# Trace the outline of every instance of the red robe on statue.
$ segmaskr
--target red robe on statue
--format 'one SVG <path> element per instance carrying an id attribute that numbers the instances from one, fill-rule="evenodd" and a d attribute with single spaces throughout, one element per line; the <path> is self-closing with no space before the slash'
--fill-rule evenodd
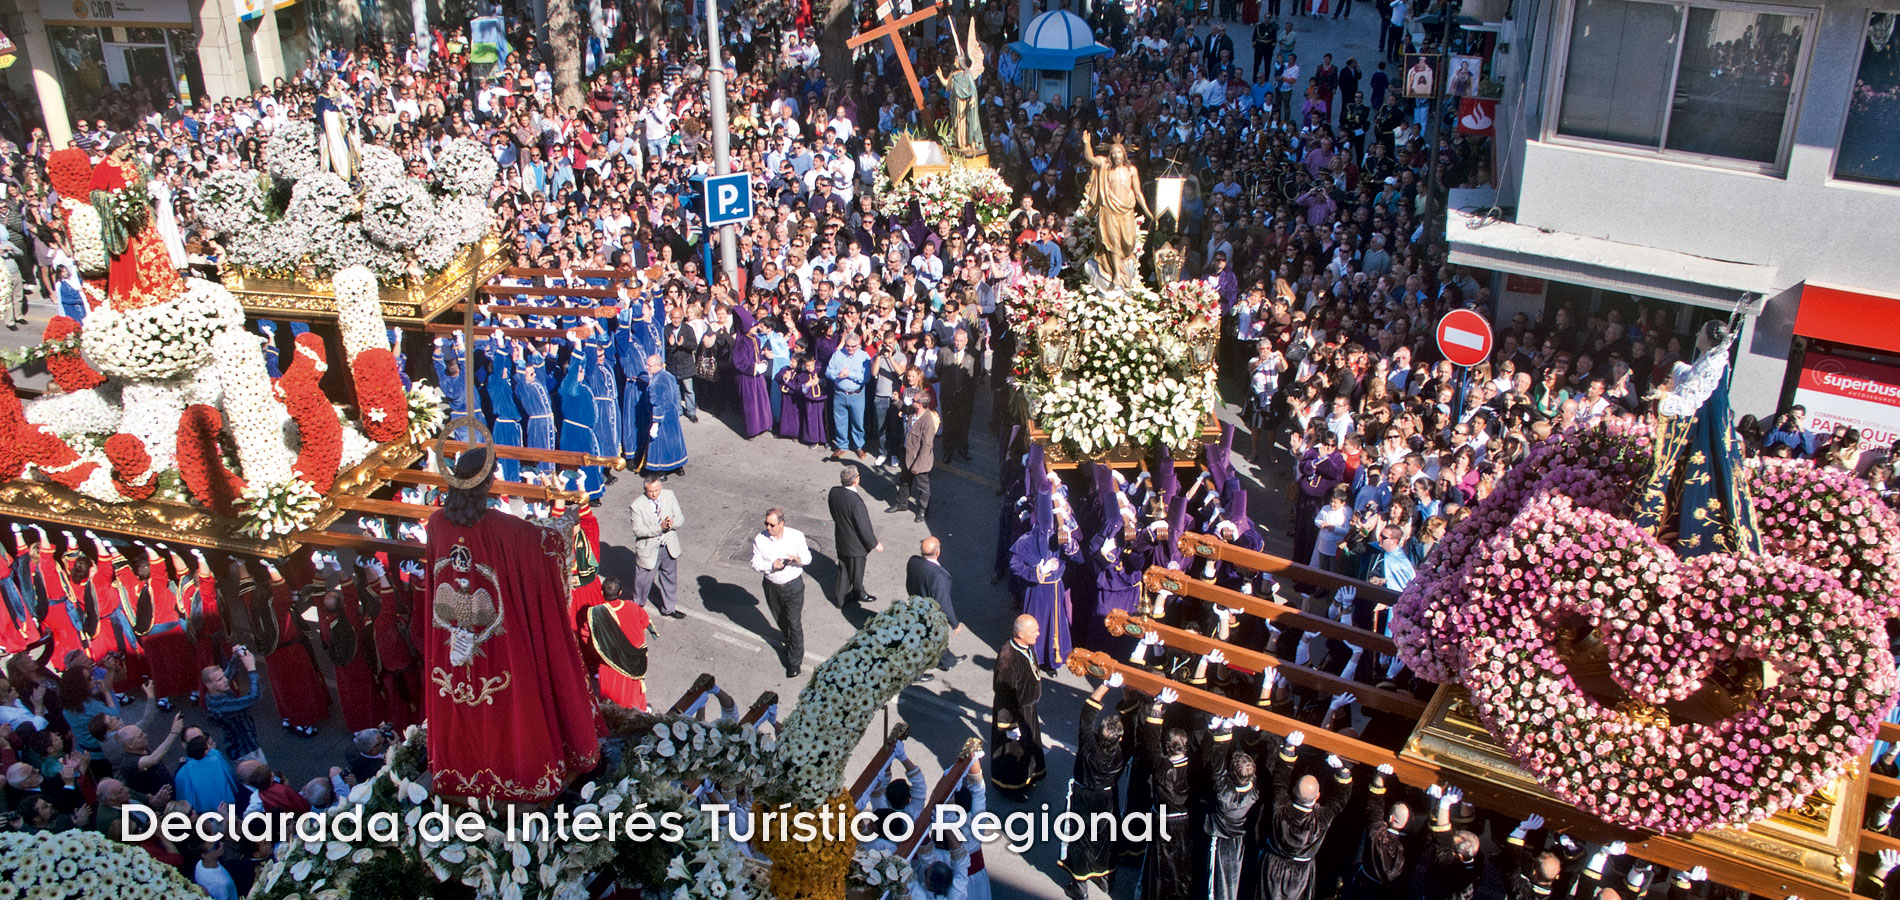
<path id="1" fill-rule="evenodd" d="M 425 713 L 430 735 L 430 760 L 436 791 L 453 796 L 486 797 L 513 802 L 539 802 L 557 795 L 576 776 L 593 768 L 600 759 L 599 740 L 606 729 L 596 709 L 567 609 L 570 550 L 561 535 L 505 513 L 487 511 L 470 527 L 457 526 L 440 510 L 428 519 L 428 627 L 422 649 L 427 675 Z"/>
<path id="2" fill-rule="evenodd" d="M 139 231 L 128 236 L 126 251 L 110 259 L 108 273 L 108 290 L 113 308 L 124 311 L 167 302 L 181 295 L 183 283 L 171 263 L 169 253 L 155 227 L 155 215 L 148 205 L 146 219 Z M 122 190 L 131 187 L 145 189 L 138 166 L 134 161 L 119 162 L 109 157 L 94 167 L 91 188 L 96 191 Z"/>

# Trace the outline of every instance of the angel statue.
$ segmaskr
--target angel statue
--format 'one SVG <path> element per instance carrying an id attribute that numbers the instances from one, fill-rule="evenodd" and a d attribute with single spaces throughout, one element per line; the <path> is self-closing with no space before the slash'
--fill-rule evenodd
<path id="1" fill-rule="evenodd" d="M 984 153 L 985 143 L 979 117 L 980 101 L 977 94 L 977 78 L 984 72 L 984 50 L 976 35 L 974 19 L 968 21 L 967 40 L 959 37 L 955 29 L 950 30 L 957 49 L 957 66 L 947 72 L 940 64 L 937 68 L 937 77 L 950 92 L 953 104 L 950 130 L 952 146 L 967 156 Z"/>

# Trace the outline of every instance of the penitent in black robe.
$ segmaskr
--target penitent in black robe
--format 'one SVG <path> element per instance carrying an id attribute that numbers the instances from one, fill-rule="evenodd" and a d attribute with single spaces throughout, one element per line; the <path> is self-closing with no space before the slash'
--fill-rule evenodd
<path id="1" fill-rule="evenodd" d="M 1302 810 L 1296 805 L 1291 785 L 1297 757 L 1286 748 L 1279 755 L 1273 778 L 1273 807 L 1259 821 L 1266 853 L 1258 888 L 1259 900 L 1310 900 L 1313 892 L 1314 860 L 1332 823 L 1349 798 L 1351 782 L 1350 770 L 1336 769 L 1333 788 L 1322 791 L 1321 799 L 1312 809 Z"/>
<path id="2" fill-rule="evenodd" d="M 1165 826 L 1157 819 L 1157 829 L 1165 828 L 1167 835 L 1165 840 L 1158 831 L 1148 844 L 1143 865 L 1141 900 L 1201 900 L 1205 892 L 1200 879 L 1195 877 L 1194 856 L 1188 810 L 1192 774 L 1189 757 L 1174 759 L 1157 752 L 1151 760 L 1151 793 L 1158 817 L 1165 806 L 1166 819 Z"/>
<path id="3" fill-rule="evenodd" d="M 1074 774 L 1068 788 L 1068 811 L 1080 817 L 1087 824 L 1096 813 L 1105 813 L 1120 817 L 1119 783 L 1127 764 L 1126 742 L 1119 742 L 1105 751 L 1097 738 L 1097 723 L 1103 711 L 1092 697 L 1085 700 L 1079 726 Z M 1109 834 L 1097 835 L 1093 828 L 1085 828 L 1081 837 L 1064 843 L 1059 864 L 1077 881 L 1102 880 L 1104 885 L 1116 866 L 1114 840 Z"/>

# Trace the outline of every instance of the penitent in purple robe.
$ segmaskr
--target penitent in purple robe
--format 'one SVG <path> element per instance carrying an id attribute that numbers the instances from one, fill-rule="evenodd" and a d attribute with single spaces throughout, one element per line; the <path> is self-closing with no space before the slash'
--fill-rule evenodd
<path id="1" fill-rule="evenodd" d="M 758 338 L 750 332 L 756 324 L 756 318 L 742 306 L 733 309 L 739 328 L 732 348 L 732 359 L 742 410 L 743 421 L 742 434 L 749 439 L 772 429 L 773 422 L 767 373 L 769 361 L 763 352 Z"/>
<path id="2" fill-rule="evenodd" d="M 796 365 L 783 368 L 776 377 L 776 388 L 781 392 L 780 416 L 774 433 L 779 437 L 796 439 L 799 435 L 802 422 L 802 401 L 797 385 L 800 372 Z"/>
<path id="3" fill-rule="evenodd" d="M 800 417 L 799 439 L 808 445 L 820 446 L 829 443 L 826 403 L 829 391 L 822 377 L 809 377 L 815 374 L 801 371 L 798 382 L 801 387 L 798 406 Z"/>

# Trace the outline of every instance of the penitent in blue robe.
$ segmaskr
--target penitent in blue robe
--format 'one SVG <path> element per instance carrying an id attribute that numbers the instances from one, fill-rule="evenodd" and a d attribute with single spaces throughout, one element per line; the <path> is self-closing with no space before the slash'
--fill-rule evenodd
<path id="1" fill-rule="evenodd" d="M 439 387 L 449 403 L 452 417 L 458 417 L 469 414 L 470 406 L 467 390 L 466 372 L 471 363 L 455 348 L 438 346 L 431 357 Z M 447 373 L 446 363 L 449 358 L 458 358 L 464 368 L 464 373 L 452 376 Z M 479 393 L 473 399 L 474 416 L 481 416 L 481 399 Z M 464 427 L 452 435 L 453 439 L 463 441 L 470 440 Z M 478 375 L 476 384 L 482 383 Z"/>
<path id="2" fill-rule="evenodd" d="M 620 418 L 620 452 L 631 464 L 636 460 L 645 444 L 645 432 L 641 425 L 645 377 L 645 362 L 649 352 L 626 319 L 625 310 L 614 338 L 614 352 L 621 377 L 619 385 Z"/>
<path id="3" fill-rule="evenodd" d="M 594 432 L 596 405 L 583 377 L 584 371 L 591 368 L 587 363 L 588 350 L 581 346 L 571 355 L 559 390 L 561 422 L 559 433 L 559 450 L 589 454 L 596 453 L 596 443 Z M 584 466 L 581 470 L 584 488 L 591 497 L 598 498 L 602 485 L 602 474 L 599 466 Z"/>
<path id="4" fill-rule="evenodd" d="M 556 438 L 551 396 L 546 381 L 545 361 L 539 353 L 525 353 L 514 378 L 516 400 L 522 413 L 524 445 L 531 448 L 550 450 L 555 449 Z M 543 464 L 543 470 L 551 470 L 551 465 Z"/>
<path id="5" fill-rule="evenodd" d="M 1033 529 L 1016 541 L 1011 550 L 1010 569 L 1024 585 L 1022 612 L 1036 618 L 1041 632 L 1033 651 L 1039 667 L 1060 668 L 1066 661 L 1066 656 L 1073 648 L 1070 635 L 1072 612 L 1070 593 L 1063 580 L 1069 560 L 1080 561 L 1080 547 L 1073 537 L 1066 547 L 1054 548 L 1054 534 Z M 1039 564 L 1050 557 L 1056 561 L 1053 570 L 1045 576 L 1038 571 Z"/>
<path id="6" fill-rule="evenodd" d="M 511 362 L 507 354 L 498 348 L 498 343 L 490 343 L 488 350 L 491 368 L 484 385 L 493 414 L 490 421 L 494 442 L 501 446 L 522 446 L 523 436 L 520 413 L 515 403 L 511 372 Z M 511 458 L 498 458 L 497 463 L 497 480 L 518 481 L 520 462 Z"/>
<path id="7" fill-rule="evenodd" d="M 604 457 L 620 456 L 621 450 L 621 430 L 617 378 L 612 369 L 611 343 L 603 337 L 590 340 L 583 349 L 587 360 L 586 385 L 593 398 L 596 410 L 594 420 L 595 454 Z"/>
<path id="8" fill-rule="evenodd" d="M 645 394 L 644 412 L 642 418 L 647 436 L 647 442 L 644 468 L 650 472 L 669 472 L 679 470 L 687 464 L 688 457 L 680 413 L 680 395 L 677 380 L 669 373 L 663 370 L 649 376 Z"/>

